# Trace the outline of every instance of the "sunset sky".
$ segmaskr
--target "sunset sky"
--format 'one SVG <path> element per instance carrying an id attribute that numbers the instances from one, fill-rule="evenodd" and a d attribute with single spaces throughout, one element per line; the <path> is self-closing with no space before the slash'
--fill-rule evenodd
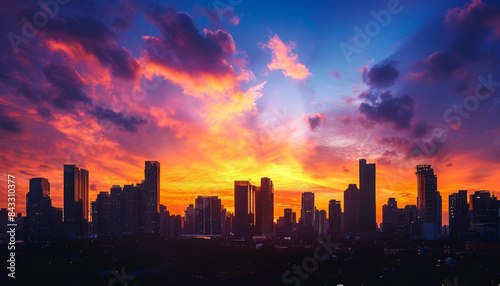
<path id="1" fill-rule="evenodd" d="M 233 180 L 248 180 L 260 185 L 260 177 L 271 177 L 275 186 L 275 218 L 282 215 L 285 207 L 300 213 L 300 194 L 305 191 L 315 191 L 317 209 L 327 209 L 329 199 L 343 200 L 343 192 L 350 183 L 358 184 L 358 158 L 377 164 L 377 221 L 382 221 L 382 207 L 389 197 L 396 197 L 399 205 L 416 204 L 415 164 L 431 164 L 438 177 L 438 189 L 443 197 L 443 224 L 448 222 L 448 195 L 460 189 L 500 191 L 500 4 L 496 1 L 474 0 L 402 1 L 258 1 L 254 0 L 180 1 L 59 1 L 64 4 L 46 6 L 47 12 L 34 1 L 6 1 L 1 7 L 0 30 L 0 148 L 0 207 L 6 207 L 7 174 L 15 175 L 17 187 L 17 211 L 23 212 L 30 177 L 44 177 L 50 180 L 53 205 L 63 207 L 63 164 L 75 164 L 90 171 L 91 201 L 102 191 L 109 191 L 111 185 L 138 184 L 144 176 L 144 160 L 155 160 L 161 162 L 161 201 L 171 213 L 181 214 L 197 195 L 218 195 L 226 208 L 233 211 Z"/>

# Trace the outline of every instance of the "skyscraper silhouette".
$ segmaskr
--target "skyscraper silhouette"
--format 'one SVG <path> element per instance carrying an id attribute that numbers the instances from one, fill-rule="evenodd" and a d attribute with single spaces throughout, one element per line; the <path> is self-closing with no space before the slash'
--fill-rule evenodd
<path id="1" fill-rule="evenodd" d="M 184 223 L 183 234 L 193 234 L 195 229 L 195 209 L 194 204 L 190 204 L 186 209 L 184 212 Z"/>
<path id="2" fill-rule="evenodd" d="M 123 195 L 122 188 L 118 185 L 114 185 L 110 190 L 110 201 L 111 233 L 112 236 L 119 236 L 123 235 L 123 225 L 124 227 L 122 212 L 123 214 Z"/>
<path id="3" fill-rule="evenodd" d="M 134 236 L 138 234 L 138 198 L 138 188 L 133 185 L 124 185 L 122 192 L 122 203 L 121 207 L 122 215 L 122 229 L 123 235 L 127 235 Z M 159 222 L 159 215 L 158 218 L 155 222 Z M 158 225 L 158 232 L 159 230 L 159 223 Z"/>
<path id="4" fill-rule="evenodd" d="M 455 240 L 461 240 L 464 238 L 463 233 L 468 230 L 469 220 L 469 205 L 467 202 L 467 190 L 459 190 L 458 193 L 454 193 L 449 196 L 449 229 L 450 239 Z"/>
<path id="5" fill-rule="evenodd" d="M 261 179 L 261 184 L 260 188 L 256 188 L 256 234 L 261 235 L 268 235 L 273 233 L 274 229 L 274 186 L 272 180 L 269 178 L 265 177 Z"/>
<path id="6" fill-rule="evenodd" d="M 140 222 L 139 220 L 140 233 L 143 235 L 159 235 L 159 210 L 160 196 L 160 163 L 156 161 L 145 161 L 145 179 L 143 183 L 139 185 L 139 214 Z"/>
<path id="7" fill-rule="evenodd" d="M 314 193 L 310 192 L 304 192 L 303 194 L 302 192 L 301 207 L 301 218 L 304 227 L 313 227 L 314 229 L 315 224 L 314 222 L 315 210 Z"/>
<path id="8" fill-rule="evenodd" d="M 470 208 L 471 220 L 470 229 L 478 233 L 480 238 L 487 241 L 494 241 L 497 237 L 497 233 L 498 205 L 498 201 L 495 196 L 491 196 L 490 192 L 485 190 L 480 190 L 482 191 L 477 191 L 470 195 L 469 204 L 470 202 Z"/>
<path id="9" fill-rule="evenodd" d="M 327 228 L 328 228 L 326 212 L 325 210 L 315 210 L 315 229 L 320 237 L 325 237 L 327 233 Z"/>
<path id="10" fill-rule="evenodd" d="M 359 218 L 360 222 L 360 231 L 365 237 L 369 238 L 373 238 L 375 234 L 377 228 L 376 215 L 376 165 L 373 163 L 367 164 L 365 159 L 359 159 L 359 192 L 360 204 L 359 208 L 360 214 Z"/>
<path id="11" fill-rule="evenodd" d="M 88 237 L 88 226 L 89 204 L 89 173 L 87 170 L 78 168 L 76 165 L 64 165 L 64 222 L 65 236 L 70 239 L 79 238 L 84 238 Z"/>
<path id="12" fill-rule="evenodd" d="M 194 234 L 221 235 L 221 200 L 216 196 L 198 196 L 195 200 L 195 219 Z"/>
<path id="13" fill-rule="evenodd" d="M 105 237 L 111 235 L 111 198 L 109 192 L 100 192 L 97 196 L 96 200 L 93 204 L 92 215 L 93 213 L 92 221 L 94 233 L 99 237 Z"/>
<path id="14" fill-rule="evenodd" d="M 344 192 L 344 231 L 345 235 L 352 237 L 358 236 L 360 231 L 360 192 L 356 185 L 357 184 L 349 184 L 349 186 Z"/>
<path id="15" fill-rule="evenodd" d="M 433 240 L 437 239 L 441 231 L 441 225 L 442 207 L 440 194 L 437 190 L 437 177 L 430 165 L 416 165 L 417 171 L 416 173 L 417 177 L 417 209 L 419 218 L 418 218 L 420 226 L 420 235 L 428 239 Z"/>
<path id="16" fill-rule="evenodd" d="M 286 209 L 284 209 L 284 233 L 283 235 L 285 239 L 291 239 L 293 230 L 292 211 L 292 209 L 288 208 Z"/>
<path id="17" fill-rule="evenodd" d="M 234 204 L 235 214 L 233 220 L 233 232 L 236 239 L 247 239 L 252 237 L 254 229 L 255 223 L 255 190 L 249 181 L 235 181 L 234 190 Z"/>
<path id="18" fill-rule="evenodd" d="M 341 202 L 336 200 L 330 200 L 329 203 L 329 232 L 328 230 L 329 234 L 332 238 L 342 238 L 343 236 L 343 219 L 342 215 Z"/>
<path id="19" fill-rule="evenodd" d="M 398 208 L 396 198 L 389 198 L 387 204 L 383 205 L 382 208 L 383 221 L 382 226 L 382 231 L 385 238 L 396 238 L 399 234 L 400 226 L 402 223 L 402 210 Z"/>
<path id="20" fill-rule="evenodd" d="M 160 237 L 165 238 L 170 238 L 170 214 L 165 205 L 160 204 Z"/>
<path id="21" fill-rule="evenodd" d="M 32 178 L 29 182 L 29 191 L 26 196 L 26 218 L 28 230 L 28 239 L 46 239 L 50 237 L 51 233 L 51 216 L 52 208 L 50 196 L 50 184 L 47 178 Z"/>

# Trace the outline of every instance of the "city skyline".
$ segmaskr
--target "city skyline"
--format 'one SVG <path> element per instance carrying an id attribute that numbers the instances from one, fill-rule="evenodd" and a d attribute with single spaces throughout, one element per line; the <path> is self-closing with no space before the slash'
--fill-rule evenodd
<path id="1" fill-rule="evenodd" d="M 95 203 L 99 196 L 105 193 L 109 196 L 113 191 L 114 189 L 125 190 L 128 188 L 132 188 L 136 189 L 137 195 L 139 200 L 140 191 L 145 189 L 143 188 L 145 180 L 142 180 L 141 183 L 137 183 L 134 188 L 134 184 L 126 184 L 121 187 L 121 185 L 112 185 L 108 190 L 99 192 L 94 199 L 89 199 L 87 216 L 87 220 L 90 221 L 90 217 L 92 217 L 92 203 Z M 315 224 L 315 211 L 325 210 L 329 211 L 331 203 L 331 201 L 336 201 L 341 203 L 342 214 L 345 210 L 346 190 L 342 191 L 342 197 L 340 200 L 330 199 L 325 207 L 314 202 L 315 192 L 301 192 L 300 195 L 303 201 L 304 194 L 312 193 L 312 205 L 313 207 L 311 217 L 313 227 Z M 243 181 L 234 180 L 232 184 L 240 184 L 236 182 L 240 182 L 248 185 L 252 191 L 254 201 L 252 203 L 254 210 L 254 218 L 253 227 L 256 227 L 257 223 L 257 194 L 260 190 L 261 186 L 252 185 L 251 180 Z M 358 218 L 356 218 L 358 226 L 356 232 L 361 230 L 361 220 L 362 212 L 360 212 L 361 208 L 361 193 L 357 183 L 353 184 L 349 184 L 347 190 L 351 190 L 353 187 L 358 192 L 356 202 L 351 202 L 350 205 L 355 204 L 359 204 L 358 210 L 354 207 L 349 210 L 358 213 Z M 219 194 L 215 193 L 207 195 L 194 195 L 192 202 L 201 197 L 207 198 L 216 197 L 223 203 L 221 205 L 234 215 L 234 208 L 228 207 L 231 201 L 234 203 L 235 196 L 233 187 L 233 194 L 232 198 L 223 202 Z M 273 222 L 276 223 L 278 219 L 282 217 L 283 211 L 290 208 L 301 215 L 297 220 L 302 217 L 302 202 L 301 202 L 297 209 L 284 207 L 281 211 L 277 211 L 275 205 L 273 209 L 275 215 Z M 449 225 L 449 214 L 446 210 L 449 208 L 449 204 L 447 207 L 441 206 L 441 225 Z M 468 194 L 472 196 L 471 193 L 485 191 L 491 192 L 491 195 L 495 195 L 494 191 L 488 189 L 476 190 L 457 190 L 453 192 L 450 195 L 448 202 L 455 193 L 464 191 Z M 272 194 L 274 197 L 274 181 L 267 177 L 264 177 L 259 180 L 261 184 L 265 182 L 271 186 Z M 89 171 L 82 168 L 79 168 L 74 165 L 64 165 L 64 170 L 70 170 L 67 168 L 75 168 L 84 172 L 83 177 L 89 177 Z M 420 179 L 417 175 L 416 186 L 417 184 L 416 195 L 416 200 L 405 205 L 418 205 L 418 187 Z M 157 165 L 159 170 L 160 163 L 156 161 L 146 161 L 146 167 L 144 171 L 147 175 L 148 166 Z M 423 170 L 427 171 L 428 169 L 433 170 L 429 165 L 417 165 L 417 174 Z M 168 210 L 170 214 L 180 215 L 185 216 L 185 207 L 192 204 L 183 205 L 183 211 L 179 213 L 172 212 L 169 207 Z M 51 179 L 40 177 L 34 177 L 29 180 L 37 179 L 46 180 L 50 190 Z M 376 204 L 375 205 L 376 210 L 382 214 L 385 203 L 380 205 Z M 159 215 L 160 205 L 168 207 L 168 204 L 159 202 L 158 205 L 158 213 Z M 377 228 L 379 227 L 383 220 L 382 216 L 380 221 L 377 220 Z M 366 159 L 359 159 L 360 165 L 363 161 L 366 165 Z M 360 168 L 360 172 L 357 178 L 361 179 L 362 169 Z M 155 179 L 161 180 L 161 175 L 158 179 L 155 175 Z M 161 196 L 161 191 L 155 195 Z M 376 176 L 375 167 L 374 166 L 373 170 Z M 22 212 L 21 213 L 26 214 L 26 209 Z M 388 200 L 393 199 L 392 197 L 388 197 Z M 54 208 L 58 208 L 58 207 L 51 204 Z M 260 203 L 266 204 L 262 200 Z M 52 194 L 50 197 L 52 203 Z M 400 198 L 397 198 L 401 204 Z M 432 176 L 436 176 L 433 172 Z"/>
<path id="2" fill-rule="evenodd" d="M 301 208 L 299 220 L 291 208 L 284 209 L 283 214 L 274 222 L 270 216 L 273 212 L 274 182 L 268 177 L 261 178 L 261 186 L 254 185 L 249 181 L 234 180 L 234 203 L 236 207 L 234 213 L 228 212 L 218 196 L 197 196 L 194 204 L 189 205 L 182 216 L 170 213 L 165 205 L 159 204 L 160 163 L 156 161 L 145 161 L 144 180 L 135 185 L 113 185 L 109 192 L 101 192 L 93 202 L 88 202 L 88 189 L 89 171 L 74 165 L 64 165 L 65 204 L 63 210 L 52 206 L 50 195 L 50 181 L 45 178 L 30 178 L 30 192 L 26 195 L 27 201 L 25 224 L 29 238 L 36 241 L 52 238 L 80 239 L 90 237 L 160 237 L 170 239 L 205 237 L 244 240 L 248 241 L 255 238 L 294 240 L 307 240 L 327 236 L 357 240 L 394 239 L 413 239 L 436 240 L 449 238 L 455 241 L 470 239 L 496 240 L 500 233 L 500 204 L 495 195 L 486 190 L 477 191 L 468 195 L 467 190 L 461 190 L 449 196 L 449 213 L 450 225 L 443 225 L 442 198 L 438 189 L 438 179 L 431 165 L 416 165 L 417 197 L 416 205 L 407 205 L 399 209 L 396 198 L 389 198 L 387 203 L 382 206 L 383 222 L 368 230 L 369 210 L 376 208 L 375 193 L 370 193 L 370 188 L 376 189 L 376 163 L 367 164 L 365 159 L 359 159 L 359 184 L 363 185 L 364 193 L 353 183 L 344 191 L 344 209 L 342 210 L 341 201 L 329 200 L 328 211 L 317 207 L 312 192 L 302 192 L 301 197 Z"/>
<path id="3" fill-rule="evenodd" d="M 378 165 L 377 206 L 383 205 L 389 197 L 400 197 L 402 205 L 415 201 L 414 165 L 431 164 L 440 178 L 444 212 L 447 208 L 447 196 L 459 189 L 498 190 L 500 131 L 498 85 L 500 69 L 495 60 L 495 49 L 498 44 L 498 4 L 493 0 L 443 1 L 431 6 L 417 1 L 377 1 L 369 4 L 359 1 L 322 3 L 321 7 L 294 0 L 285 10 L 279 4 L 256 1 L 239 1 L 226 16 L 206 2 L 198 4 L 175 0 L 150 6 L 140 1 L 128 1 L 123 9 L 118 2 L 95 3 L 92 7 L 73 2 L 59 6 L 56 15 L 47 15 L 48 22 L 40 27 L 34 27 L 33 14 L 45 11 L 37 2 L 10 3 L 1 8 L 6 12 L 0 29 L 6 37 L 1 47 L 0 77 L 2 93 L 0 126 L 2 151 L 0 171 L 20 177 L 18 205 L 23 210 L 30 177 L 39 176 L 52 179 L 53 205 L 62 207 L 62 164 L 75 164 L 94 171 L 89 183 L 90 200 L 113 184 L 127 185 L 141 177 L 143 171 L 139 163 L 153 158 L 169 166 L 161 170 L 161 203 L 167 203 L 173 213 L 181 214 L 194 196 L 218 192 L 224 201 L 232 196 L 232 180 L 271 177 L 281 191 L 274 196 L 277 214 L 287 207 L 300 208 L 300 192 L 314 191 L 316 203 L 326 210 L 329 199 L 342 199 L 342 191 L 355 179 L 358 166 L 356 160 L 363 157 Z M 379 206 L 376 210 L 377 223 L 382 220 Z M 378 29 L 366 32 L 366 26 Z"/>
<path id="4" fill-rule="evenodd" d="M 0 174 L 0 220 L 0 239 L 8 271 L 3 271 L 14 284 L 69 285 L 367 285 L 500 285 L 500 121 L 500 0 L 448 0 L 430 1 L 396 0 L 305 1 L 223 0 L 16 0 L 0 4 Z"/>

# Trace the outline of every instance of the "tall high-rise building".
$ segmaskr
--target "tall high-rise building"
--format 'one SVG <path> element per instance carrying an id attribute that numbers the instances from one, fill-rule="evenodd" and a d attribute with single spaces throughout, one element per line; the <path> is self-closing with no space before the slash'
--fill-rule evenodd
<path id="1" fill-rule="evenodd" d="M 470 219 L 471 223 L 470 225 L 470 229 L 479 233 L 480 238 L 488 241 L 492 241 L 496 239 L 498 230 L 497 231 L 498 223 L 497 225 L 498 213 L 498 201 L 496 197 L 491 195 L 489 191 L 481 190 L 482 191 L 477 191 L 473 194 L 470 195 L 469 203 L 470 205 Z"/>
<path id="2" fill-rule="evenodd" d="M 139 206 L 138 204 L 139 200 L 138 195 L 139 191 L 137 187 L 133 185 L 124 185 L 122 192 L 122 205 L 121 209 L 122 213 L 122 229 L 123 235 L 127 235 L 134 236 L 138 234 L 138 212 Z"/>
<path id="3" fill-rule="evenodd" d="M 328 226 L 327 221 L 326 211 L 324 210 L 315 210 L 315 229 L 318 233 L 318 236 L 325 237 L 327 233 Z"/>
<path id="4" fill-rule="evenodd" d="M 166 206 L 160 204 L 160 237 L 165 238 L 170 238 L 170 214 L 166 207 Z"/>
<path id="5" fill-rule="evenodd" d="M 467 202 L 467 190 L 460 190 L 456 193 L 449 195 L 449 229 L 450 239 L 455 240 L 463 240 L 463 233 L 468 230 L 469 222 L 469 215 L 468 217 L 469 210 L 469 206 Z"/>
<path id="6" fill-rule="evenodd" d="M 71 239 L 88 237 L 89 197 L 89 173 L 87 170 L 76 167 L 76 165 L 64 165 L 64 222 L 65 236 Z"/>
<path id="7" fill-rule="evenodd" d="M 416 173 L 417 177 L 417 209 L 419 218 L 420 230 L 420 235 L 428 239 L 433 240 L 437 239 L 441 231 L 441 225 L 442 207 L 440 194 L 437 190 L 437 177 L 430 165 L 416 165 L 417 171 Z"/>
<path id="8" fill-rule="evenodd" d="M 418 236 L 419 234 L 418 215 L 417 206 L 415 205 L 406 205 L 404 209 L 403 210 L 403 234 L 405 237 Z"/>
<path id="9" fill-rule="evenodd" d="M 367 164 L 365 159 L 359 159 L 359 191 L 360 205 L 359 210 L 360 214 L 359 217 L 360 229 L 361 233 L 365 233 L 370 237 L 369 233 L 373 233 L 377 230 L 376 213 L 376 165 L 373 163 Z"/>
<path id="10" fill-rule="evenodd" d="M 233 214 L 229 212 L 222 206 L 221 217 L 222 223 L 221 221 L 222 226 L 221 228 L 222 234 L 224 238 L 230 238 L 231 236 L 232 230 L 232 226 Z"/>
<path id="11" fill-rule="evenodd" d="M 273 233 L 274 229 L 274 186 L 272 180 L 269 178 L 265 177 L 261 178 L 260 195 L 257 200 L 257 192 L 256 194 L 256 226 L 259 235 L 269 235 Z M 260 203 L 261 207 L 258 207 Z"/>
<path id="12" fill-rule="evenodd" d="M 194 204 L 190 204 L 186 209 L 184 212 L 184 224 L 183 233 L 186 234 L 192 234 L 194 233 L 195 225 L 195 209 Z"/>
<path id="13" fill-rule="evenodd" d="M 169 228 L 169 238 L 172 239 L 178 239 L 181 237 L 182 231 L 182 226 L 183 221 L 181 216 L 179 215 L 170 215 Z"/>
<path id="14" fill-rule="evenodd" d="M 292 209 L 288 208 L 286 209 L 284 209 L 284 233 L 283 235 L 285 239 L 291 239 L 293 231 L 292 211 Z"/>
<path id="15" fill-rule="evenodd" d="M 93 232 L 99 237 L 105 237 L 111 235 L 111 198 L 109 192 L 100 192 L 97 196 L 96 201 L 92 203 L 92 208 L 93 206 L 92 212 L 93 216 L 92 217 Z"/>
<path id="16" fill-rule="evenodd" d="M 359 235 L 360 229 L 360 192 L 356 185 L 357 184 L 349 184 L 349 186 L 344 192 L 344 231 L 345 235 L 352 237 Z"/>
<path id="17" fill-rule="evenodd" d="M 156 161 L 145 161 L 145 179 L 142 184 L 138 185 L 140 189 L 139 194 L 139 224 L 140 234 L 145 235 L 159 235 L 159 223 L 160 183 L 160 163 Z"/>
<path id="18" fill-rule="evenodd" d="M 63 237 L 63 208 L 61 208 L 51 207 L 51 237 L 53 237 L 58 238 Z"/>
<path id="19" fill-rule="evenodd" d="M 399 235 L 400 226 L 402 223 L 402 210 L 398 208 L 396 198 L 389 198 L 387 204 L 382 206 L 382 213 L 383 217 L 382 230 L 385 238 L 393 238 Z"/>
<path id="20" fill-rule="evenodd" d="M 198 196 L 195 200 L 195 219 L 194 234 L 221 235 L 221 200 L 216 196 Z"/>
<path id="21" fill-rule="evenodd" d="M 255 190 L 249 181 L 235 181 L 234 192 L 234 205 L 235 213 L 233 219 L 233 231 L 235 239 L 246 239 L 252 237 L 253 235 L 255 223 Z"/>
<path id="22" fill-rule="evenodd" d="M 497 211 L 497 239 L 499 239 L 500 241 L 500 201 L 498 202 Z"/>
<path id="23" fill-rule="evenodd" d="M 116 185 L 111 188 L 110 203 L 110 215 L 112 223 L 110 227 L 110 233 L 114 236 L 134 236 L 139 234 L 139 187 L 132 185 L 126 185 L 122 188 Z"/>
<path id="24" fill-rule="evenodd" d="M 262 235 L 263 229 L 263 212 L 264 206 L 262 202 L 263 201 L 263 197 L 261 189 L 261 187 L 253 185 L 252 187 L 255 194 L 255 220 L 254 235 Z"/>
<path id="25" fill-rule="evenodd" d="M 343 236 L 342 219 L 342 213 L 341 202 L 336 200 L 330 200 L 329 203 L 329 235 L 333 238 L 342 238 Z"/>
<path id="26" fill-rule="evenodd" d="M 123 211 L 123 195 L 122 188 L 118 185 L 114 185 L 110 190 L 110 210 L 111 224 L 110 228 L 112 236 L 119 236 L 123 235 L 123 219 L 122 215 Z"/>
<path id="27" fill-rule="evenodd" d="M 48 239 L 51 235 L 51 214 L 52 208 L 50 196 L 50 184 L 47 178 L 32 178 L 29 182 L 29 191 L 26 196 L 26 207 L 27 233 L 29 239 Z"/>
<path id="28" fill-rule="evenodd" d="M 301 209 L 301 219 L 303 223 L 303 227 L 313 227 L 314 229 L 315 224 L 314 222 L 315 210 L 314 193 L 310 192 L 304 192 L 303 194 L 302 192 Z"/>

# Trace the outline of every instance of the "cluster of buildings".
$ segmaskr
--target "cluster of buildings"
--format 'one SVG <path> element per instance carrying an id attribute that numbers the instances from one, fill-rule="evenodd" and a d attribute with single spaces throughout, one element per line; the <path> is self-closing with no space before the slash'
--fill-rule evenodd
<path id="1" fill-rule="evenodd" d="M 26 217 L 17 221 L 24 221 L 23 230 L 27 238 L 34 240 L 42 240 L 54 238 L 65 238 L 70 239 L 87 238 L 96 234 L 107 236 L 136 235 L 155 235 L 159 233 L 159 224 L 160 163 L 155 161 L 145 161 L 145 179 L 140 183 L 135 185 L 127 185 L 122 188 L 118 186 L 113 186 L 110 193 L 101 191 L 96 200 L 89 205 L 89 172 L 74 165 L 64 165 L 64 180 L 63 184 L 64 202 L 63 208 L 55 208 L 50 197 L 50 184 L 47 178 L 30 178 L 29 191 L 26 196 Z"/>
<path id="2" fill-rule="evenodd" d="M 319 236 L 353 240 L 394 239 L 419 239 L 434 240 L 448 237 L 453 240 L 472 240 L 495 241 L 500 239 L 500 202 L 488 191 L 478 191 L 468 196 L 466 189 L 449 196 L 449 226 L 442 226 L 442 199 L 437 187 L 437 177 L 430 165 L 416 165 L 417 189 L 417 204 L 399 208 L 395 198 L 389 198 L 387 204 L 382 206 L 383 221 L 379 228 L 376 221 L 376 165 L 359 159 L 359 184 L 349 184 L 343 195 L 344 211 L 340 200 L 329 200 L 328 210 L 316 209 L 314 192 L 302 192 L 300 217 L 290 208 L 284 209 L 284 213 L 274 223 L 274 183 L 269 177 L 261 178 L 259 186 L 248 181 L 234 181 L 234 214 L 227 211 L 218 196 L 199 196 L 188 206 L 183 215 L 171 215 L 165 206 L 160 205 L 160 163 L 156 161 L 145 161 L 144 180 L 135 185 L 113 186 L 109 192 L 100 192 L 94 202 L 89 203 L 89 172 L 73 165 L 64 165 L 64 209 L 53 207 L 50 198 L 50 182 L 44 178 L 32 178 L 26 198 L 26 218 L 18 217 L 19 225 L 24 221 L 24 228 L 28 238 L 35 240 L 41 240 L 61 237 L 71 239 L 94 237 L 154 236 L 172 239 L 195 237 L 237 239 L 243 240 L 256 239 L 312 240 Z M 0 219 L 8 214 L 3 208 L 0 212 Z"/>
<path id="3" fill-rule="evenodd" d="M 468 196 L 467 190 L 460 190 L 456 193 L 449 195 L 449 225 L 442 226 L 442 199 L 437 187 L 437 177 L 430 165 L 417 165 L 417 205 L 408 205 L 403 208 L 398 208 L 396 198 L 389 198 L 388 203 L 382 207 L 383 215 L 383 220 L 381 228 L 381 233 L 384 238 L 400 239 L 411 238 L 422 238 L 432 240 L 442 238 L 448 238 L 454 241 L 496 241 L 500 239 L 500 203 L 495 195 L 486 190 L 476 191 Z"/>

